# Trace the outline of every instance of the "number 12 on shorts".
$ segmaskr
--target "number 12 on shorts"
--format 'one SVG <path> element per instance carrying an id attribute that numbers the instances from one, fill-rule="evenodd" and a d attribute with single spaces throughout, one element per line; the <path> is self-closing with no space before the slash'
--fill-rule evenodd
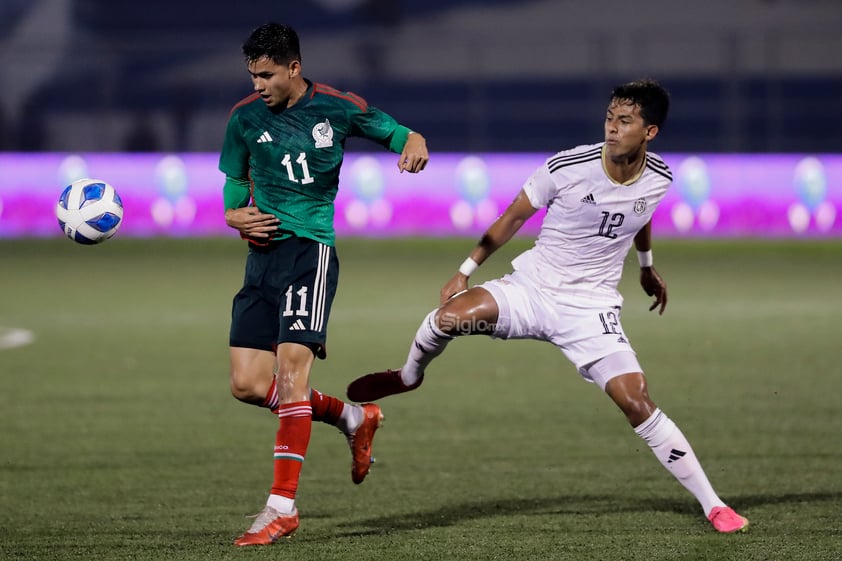
<path id="1" fill-rule="evenodd" d="M 603 326 L 603 334 L 613 334 L 622 335 L 622 332 L 619 328 L 619 317 L 617 312 L 610 311 L 606 313 L 599 313 L 599 318 Z"/>

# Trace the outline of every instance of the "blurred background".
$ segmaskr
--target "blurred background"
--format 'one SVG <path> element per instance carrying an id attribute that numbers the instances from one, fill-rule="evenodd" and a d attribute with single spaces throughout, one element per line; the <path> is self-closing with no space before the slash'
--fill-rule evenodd
<path id="1" fill-rule="evenodd" d="M 653 218 L 656 264 L 670 285 L 669 308 L 662 318 L 649 313 L 634 251 L 625 262 L 623 322 L 656 388 L 653 396 L 685 430 L 721 496 L 753 521 L 752 532 L 733 541 L 713 534 L 690 496 L 660 469 L 611 403 L 580 378 L 552 345 L 469 338 L 451 346 L 417 395 L 388 399 L 386 425 L 376 439 L 377 463 L 365 485 L 350 487 L 344 440 L 333 427 L 315 426 L 301 485 L 304 530 L 279 554 L 323 561 L 416 559 L 599 560 L 840 560 L 841 451 L 833 443 L 842 431 L 839 353 L 842 254 L 842 0 L 133 0 L 0 0 L 0 460 L 0 559 L 68 561 L 244 561 L 229 544 L 264 501 L 276 419 L 229 397 L 227 342 L 231 298 L 241 286 L 246 244 L 224 222 L 219 152 L 230 107 L 253 91 L 239 48 L 254 27 L 271 20 L 290 23 L 301 33 L 305 77 L 358 93 L 426 136 L 432 157 L 423 174 L 398 174 L 395 156 L 368 142 L 348 143 L 335 214 L 343 279 L 330 318 L 330 359 L 313 368 L 318 389 L 337 396 L 361 373 L 399 365 L 420 319 L 438 303 L 439 288 L 536 167 L 556 151 L 601 140 L 604 113 L 613 85 L 641 77 L 657 77 L 672 93 L 671 116 L 652 147 L 670 167 L 675 181 Z M 84 176 L 106 180 L 120 193 L 125 213 L 117 236 L 94 248 L 66 240 L 53 212 L 65 185 Z M 478 283 L 510 271 L 509 260 L 533 243 L 541 212 L 471 278 Z"/>
<path id="2" fill-rule="evenodd" d="M 673 94 L 673 111 L 656 150 L 695 152 L 842 152 L 842 33 L 842 3 L 838 0 L 709 0 L 704 2 L 588 0 L 336 0 L 175 2 L 170 0 L 1 0 L 0 17 L 0 149 L 8 151 L 218 152 L 229 108 L 252 90 L 239 47 L 254 27 L 271 20 L 292 24 L 300 32 L 305 77 L 358 93 L 427 136 L 431 150 L 467 152 L 553 152 L 566 146 L 600 140 L 600 119 L 613 84 L 644 76 L 659 78 Z"/>

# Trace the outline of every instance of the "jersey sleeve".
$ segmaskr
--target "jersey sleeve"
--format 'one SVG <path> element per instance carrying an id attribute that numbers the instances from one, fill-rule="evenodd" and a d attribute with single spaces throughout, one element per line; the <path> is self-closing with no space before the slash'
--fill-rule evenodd
<path id="1" fill-rule="evenodd" d="M 250 155 L 248 147 L 241 132 L 241 126 L 236 111 L 230 117 L 227 125 L 222 149 L 220 154 L 219 169 L 227 176 L 242 180 L 249 178 L 249 159 Z"/>
<path id="2" fill-rule="evenodd" d="M 402 151 L 409 133 L 409 129 L 401 125 L 390 115 L 372 106 L 356 107 L 351 114 L 351 125 L 350 134 L 371 140 L 397 154 Z"/>
<path id="3" fill-rule="evenodd" d="M 240 208 L 247 206 L 251 198 L 250 180 L 241 179 L 230 176 L 227 176 L 223 187 L 223 193 L 224 207 L 226 210 Z"/>
<path id="4" fill-rule="evenodd" d="M 523 185 L 523 190 L 529 199 L 532 206 L 537 209 L 545 208 L 552 200 L 556 195 L 556 187 L 546 164 L 536 169 Z"/>

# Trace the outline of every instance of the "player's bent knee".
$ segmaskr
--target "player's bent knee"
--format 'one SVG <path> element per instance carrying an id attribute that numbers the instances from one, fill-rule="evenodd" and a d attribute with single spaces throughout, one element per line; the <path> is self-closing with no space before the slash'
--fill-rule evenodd
<path id="1" fill-rule="evenodd" d="M 455 337 L 463 335 L 480 334 L 494 334 L 499 311 L 493 298 L 486 290 L 476 287 L 458 295 L 441 306 L 435 313 L 435 326 L 444 334 Z"/>
<path id="2" fill-rule="evenodd" d="M 583 372 L 584 376 L 597 384 L 607 393 L 628 419 L 632 426 L 636 426 L 648 418 L 655 411 L 655 406 L 649 397 L 646 379 L 634 353 L 630 351 L 624 351 L 611 354 L 586 367 Z"/>
<path id="3" fill-rule="evenodd" d="M 462 329 L 464 322 L 460 314 L 446 305 L 433 313 L 430 323 L 434 330 L 438 330 L 440 334 L 451 336 L 457 336 L 465 334 Z"/>
<path id="4" fill-rule="evenodd" d="M 649 396 L 645 376 L 639 372 L 621 374 L 613 378 L 606 384 L 605 390 L 625 415 L 632 426 L 637 426 L 650 417 L 656 408 Z"/>
<path id="5" fill-rule="evenodd" d="M 264 400 L 265 396 L 260 394 L 260 389 L 253 376 L 244 375 L 233 370 L 230 375 L 230 390 L 233 397 L 241 401 L 249 403 L 253 403 Z"/>
<path id="6" fill-rule="evenodd" d="M 627 401 L 622 404 L 618 403 L 618 405 L 623 412 L 632 427 L 638 426 L 651 416 L 657 408 L 647 399 L 636 399 Z"/>

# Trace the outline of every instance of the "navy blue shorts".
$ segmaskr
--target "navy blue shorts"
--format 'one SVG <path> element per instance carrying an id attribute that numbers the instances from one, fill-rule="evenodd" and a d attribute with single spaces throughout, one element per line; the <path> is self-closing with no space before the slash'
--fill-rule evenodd
<path id="1" fill-rule="evenodd" d="M 331 307 L 338 285 L 339 263 L 335 248 L 309 239 L 292 237 L 263 246 L 249 245 L 243 286 L 233 300 L 231 326 L 229 340 L 230 346 L 252 348 L 273 351 L 279 343 L 294 342 L 310 346 L 319 358 L 325 358 L 327 325 Z"/>

